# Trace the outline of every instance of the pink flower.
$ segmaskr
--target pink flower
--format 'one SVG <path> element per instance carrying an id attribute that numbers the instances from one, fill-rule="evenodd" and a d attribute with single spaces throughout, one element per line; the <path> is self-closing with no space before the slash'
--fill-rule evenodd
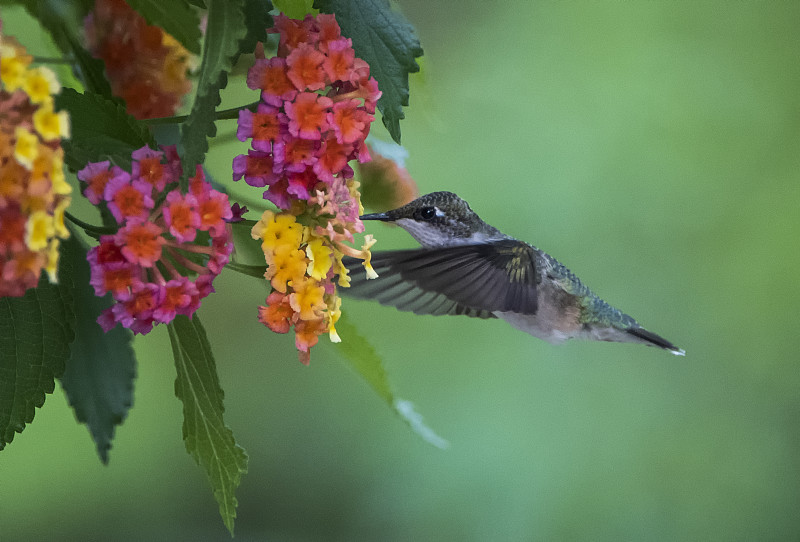
<path id="1" fill-rule="evenodd" d="M 109 181 L 105 188 L 104 197 L 109 209 L 118 223 L 122 223 L 130 219 L 146 220 L 154 205 L 154 201 L 151 196 L 153 186 L 142 180 L 131 181 L 131 177 L 126 172 L 121 171 Z"/>
<path id="2" fill-rule="evenodd" d="M 133 153 L 135 178 L 120 169 L 104 188 L 107 204 L 121 226 L 116 235 L 101 236 L 99 245 L 87 253 L 91 271 L 91 283 L 98 297 L 110 293 L 116 303 L 98 318 L 98 323 L 107 331 L 119 323 L 137 333 L 146 334 L 158 323 L 169 323 L 178 313 L 190 316 L 199 308 L 201 299 L 213 292 L 213 280 L 229 262 L 233 247 L 231 232 L 227 222 L 233 215 L 227 196 L 212 189 L 199 166 L 189 182 L 189 194 L 181 194 L 178 188 L 156 195 L 159 205 L 155 207 L 150 194 L 154 187 L 168 185 L 180 176 L 180 164 L 172 146 L 157 152 L 146 147 Z M 88 164 L 81 172 L 91 185 L 91 179 L 108 171 L 108 164 Z M 207 231 L 204 242 L 195 245 L 198 231 Z"/>

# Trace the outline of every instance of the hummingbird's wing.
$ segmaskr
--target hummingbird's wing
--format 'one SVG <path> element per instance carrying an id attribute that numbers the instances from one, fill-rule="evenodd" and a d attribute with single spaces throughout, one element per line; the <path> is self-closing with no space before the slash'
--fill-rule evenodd
<path id="1" fill-rule="evenodd" d="M 343 260 L 351 274 L 351 288 L 341 290 L 345 295 L 350 294 L 360 298 L 375 299 L 382 303 L 419 314 L 462 314 L 486 318 L 496 311 L 534 314 L 537 309 L 537 283 L 541 280 L 535 265 L 536 251 L 529 245 L 513 240 L 499 242 L 381 252 L 373 253 L 371 262 L 380 278 L 367 281 L 360 260 L 348 259 Z"/>
<path id="2" fill-rule="evenodd" d="M 340 294 L 360 299 L 374 300 L 385 305 L 393 306 L 400 310 L 418 314 L 441 315 L 463 315 L 485 319 L 495 317 L 492 312 L 468 307 L 460 304 L 439 293 L 426 291 L 418 287 L 414 282 L 404 280 L 399 273 L 392 273 L 387 261 L 381 258 L 381 253 L 374 253 L 372 261 L 373 267 L 379 275 L 378 279 L 366 279 L 365 271 L 362 265 L 362 260 L 348 257 L 343 258 L 343 262 L 349 271 L 350 279 L 350 287 L 337 289 Z"/>

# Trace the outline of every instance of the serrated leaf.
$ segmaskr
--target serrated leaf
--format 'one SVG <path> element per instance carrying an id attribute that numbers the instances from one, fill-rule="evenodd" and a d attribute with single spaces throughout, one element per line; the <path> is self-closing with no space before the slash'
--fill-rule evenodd
<path id="1" fill-rule="evenodd" d="M 75 60 L 73 67 L 76 76 L 83 84 L 87 90 L 108 100 L 122 102 L 121 98 L 114 97 L 109 83 L 105 73 L 105 65 L 102 60 L 92 57 L 90 53 L 82 46 L 74 36 L 68 36 L 67 40 Z"/>
<path id="2" fill-rule="evenodd" d="M 71 268 L 76 321 L 75 326 L 75 340 L 71 348 L 71 355 L 61 380 L 62 386 L 79 422 L 86 424 L 95 443 L 102 462 L 107 465 L 109 451 L 116 427 L 123 422 L 133 402 L 133 383 L 136 376 L 136 360 L 131 344 L 132 337 L 130 331 L 118 326 L 105 333 L 96 321 L 101 312 L 111 305 L 111 299 L 97 297 L 89 283 L 90 269 L 86 257 L 87 248 L 73 232 L 69 239 L 62 242 L 61 263 L 68 262 Z"/>
<path id="3" fill-rule="evenodd" d="M 401 106 L 409 106 L 409 93 L 408 74 L 419 71 L 415 58 L 422 56 L 423 52 L 414 28 L 403 15 L 391 9 L 388 0 L 314 0 L 314 7 L 324 13 L 334 13 L 344 35 L 352 40 L 355 53 L 369 64 L 371 74 L 377 81 L 382 95 L 377 105 L 382 115 L 383 121 L 393 140 L 399 144 L 401 139 L 399 121 L 405 117 Z"/>
<path id="4" fill-rule="evenodd" d="M 244 10 L 247 27 L 247 34 L 240 44 L 240 51 L 242 55 L 254 52 L 257 42 L 265 42 L 267 39 L 267 29 L 273 27 L 273 21 L 269 12 L 273 9 L 272 3 L 268 0 L 245 0 Z"/>
<path id="5" fill-rule="evenodd" d="M 74 171 L 81 169 L 89 162 L 95 162 L 109 159 L 123 168 L 129 168 L 131 161 L 131 152 L 147 144 L 156 149 L 156 144 L 147 128 L 133 117 L 126 113 L 124 106 L 119 103 L 90 92 L 79 93 L 73 89 L 64 88 L 56 98 L 56 107 L 69 111 L 71 126 L 71 138 L 63 142 L 65 153 L 65 163 Z"/>
<path id="6" fill-rule="evenodd" d="M 274 0 L 274 4 L 276 9 L 291 18 L 296 19 L 303 19 L 306 14 L 314 14 L 313 0 Z"/>
<path id="7" fill-rule="evenodd" d="M 195 55 L 200 54 L 200 42 L 201 38 L 200 21 L 197 13 L 186 0 L 172 0 L 168 2 L 161 0 L 126 0 L 130 7 L 144 17 L 148 24 L 159 27 L 178 41 L 190 52 Z"/>
<path id="8" fill-rule="evenodd" d="M 231 431 L 224 423 L 224 393 L 220 386 L 213 355 L 203 327 L 197 315 L 190 319 L 180 314 L 168 327 L 177 373 L 175 388 L 176 396 L 182 401 L 184 414 L 183 433 L 186 449 L 199 465 L 205 470 L 212 487 L 214 496 L 218 503 L 221 516 L 228 530 L 233 534 L 237 503 L 234 493 L 240 483 L 242 474 L 247 471 L 247 455 L 243 448 L 237 445 Z"/>
<path id="9" fill-rule="evenodd" d="M 356 329 L 343 314 L 336 325 L 338 333 L 342 339 L 336 348 L 348 363 L 349 367 L 363 378 L 372 389 L 425 441 L 439 448 L 445 448 L 449 445 L 447 441 L 438 435 L 423 422 L 422 416 L 416 413 L 411 402 L 396 397 L 392 391 L 382 361 L 373 347 Z"/>
<path id="10" fill-rule="evenodd" d="M 60 269 L 63 276 L 60 284 L 50 284 L 44 272 L 37 288 L 29 289 L 23 297 L 0 297 L 0 450 L 13 440 L 15 432 L 21 433 L 27 423 L 32 423 L 36 409 L 43 406 L 46 394 L 54 392 L 54 379 L 62 375 L 70 352 L 70 344 L 74 338 L 74 326 L 75 318 L 71 288 L 68 284 L 70 271 L 66 262 Z"/>
<path id="11" fill-rule="evenodd" d="M 188 185 L 188 177 L 194 174 L 196 165 L 201 164 L 208 150 L 207 137 L 216 136 L 215 115 L 215 108 L 221 103 L 219 91 L 227 85 L 227 74 L 232 67 L 240 52 L 240 42 L 248 35 L 244 8 L 245 0 L 208 0 L 208 24 L 204 41 L 200 74 L 194 102 L 188 118 L 181 128 L 183 175 L 181 179 L 181 187 L 184 192 Z"/>

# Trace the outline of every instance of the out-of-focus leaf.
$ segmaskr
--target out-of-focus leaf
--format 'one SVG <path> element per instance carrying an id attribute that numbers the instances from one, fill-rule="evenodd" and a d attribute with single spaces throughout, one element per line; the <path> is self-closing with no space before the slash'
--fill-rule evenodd
<path id="1" fill-rule="evenodd" d="M 144 17 L 148 24 L 160 27 L 184 46 L 192 54 L 200 54 L 200 43 L 201 39 L 200 22 L 198 15 L 187 0 L 171 0 L 167 2 L 160 0 L 126 0 L 130 7 Z"/>
<path id="2" fill-rule="evenodd" d="M 136 374 L 136 360 L 131 344 L 132 335 L 119 325 L 105 333 L 96 321 L 101 312 L 111 305 L 110 299 L 97 297 L 89 283 L 90 269 L 86 257 L 87 249 L 73 231 L 71 238 L 62 243 L 61 263 L 68 262 L 71 266 L 76 321 L 75 326 L 75 340 L 71 348 L 71 356 L 60 380 L 63 388 L 79 422 L 86 424 L 96 444 L 98 453 L 103 463 L 108 463 L 108 454 L 116 427 L 123 422 L 133 402 L 133 384 Z"/>
<path id="3" fill-rule="evenodd" d="M 361 376 L 367 383 L 412 429 L 416 433 L 427 442 L 439 448 L 445 448 L 449 445 L 447 441 L 438 435 L 430 428 L 423 423 L 422 416 L 416 413 L 411 402 L 395 397 L 393 393 L 385 370 L 382 361 L 370 343 L 358 333 L 355 327 L 343 314 L 336 325 L 337 330 L 343 341 L 338 344 L 336 350 L 340 352 L 352 370 Z"/>
<path id="4" fill-rule="evenodd" d="M 313 6 L 313 0 L 274 0 L 273 3 L 276 9 L 291 18 L 296 19 L 303 19 L 306 14 L 315 14 L 316 12 Z"/>
<path id="5" fill-rule="evenodd" d="M 147 144 L 156 149 L 156 144 L 146 127 L 126 112 L 124 106 L 119 103 L 90 92 L 78 93 L 74 89 L 64 88 L 56 98 L 56 107 L 69 111 L 71 124 L 71 138 L 63 142 L 65 153 L 65 163 L 74 171 L 81 169 L 89 162 L 95 162 L 109 159 L 121 167 L 129 168 L 131 161 L 131 152 Z"/>
<path id="6" fill-rule="evenodd" d="M 94 5 L 93 0 L 29 0 L 16 3 L 23 4 L 30 15 L 39 21 L 44 29 L 48 31 L 56 44 L 67 58 L 71 57 L 73 70 L 78 80 L 82 82 L 86 89 L 94 93 L 99 94 L 108 99 L 112 99 L 111 89 L 104 72 L 104 64 L 101 60 L 93 58 L 81 44 L 82 22 L 85 15 Z"/>
<path id="7" fill-rule="evenodd" d="M 83 17 L 94 3 L 87 0 L 23 0 L 16 3 L 24 6 L 27 12 L 40 23 L 43 28 L 49 32 L 53 40 L 63 53 L 68 55 L 71 51 L 71 45 L 70 40 L 80 35 Z"/>
<path id="8" fill-rule="evenodd" d="M 419 71 L 419 67 L 415 60 L 423 54 L 415 29 L 402 14 L 392 10 L 388 0 L 314 0 L 314 7 L 324 13 L 334 13 L 344 35 L 352 40 L 356 55 L 366 61 L 370 66 L 370 73 L 377 81 L 382 95 L 377 104 L 382 116 L 384 124 L 395 142 L 400 143 L 401 135 L 399 121 L 405 117 L 401 106 L 409 106 L 409 93 L 408 74 Z"/>
<path id="9" fill-rule="evenodd" d="M 31 423 L 35 414 L 35 408 L 42 407 L 47 393 L 52 393 L 55 385 L 54 379 L 61 376 L 70 353 L 70 344 L 75 336 L 73 329 L 75 321 L 69 263 L 64 261 L 60 271 L 62 281 L 58 284 L 50 284 L 44 272 L 37 288 L 30 289 L 21 297 L 0 297 L 0 450 L 13 440 L 15 432 L 22 433 L 26 423 Z"/>
<path id="10" fill-rule="evenodd" d="M 243 448 L 237 445 L 232 432 L 224 423 L 224 394 L 219 382 L 213 355 L 203 327 L 197 315 L 191 319 L 179 314 L 168 327 L 177 373 L 175 388 L 176 396 L 182 401 L 184 414 L 183 433 L 186 449 L 199 465 L 205 470 L 217 501 L 222 519 L 229 531 L 233 534 L 237 503 L 234 493 L 240 483 L 242 474 L 247 471 L 247 455 Z"/>
<path id="11" fill-rule="evenodd" d="M 188 177 L 194 174 L 196 165 L 201 164 L 208 149 L 207 138 L 216 135 L 215 116 L 214 110 L 220 103 L 220 90 L 227 85 L 227 76 L 240 52 L 240 43 L 247 35 L 247 23 L 245 15 L 245 0 L 208 0 L 208 24 L 204 43 L 197 91 L 191 111 L 181 130 L 183 173 L 181 180 L 181 187 L 184 192 L 188 186 Z"/>

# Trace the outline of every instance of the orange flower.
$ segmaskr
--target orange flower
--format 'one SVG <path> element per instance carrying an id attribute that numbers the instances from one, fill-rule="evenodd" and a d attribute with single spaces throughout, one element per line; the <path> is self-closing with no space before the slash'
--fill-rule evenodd
<path id="1" fill-rule="evenodd" d="M 92 55 L 103 60 L 113 93 L 125 100 L 128 113 L 139 119 L 170 116 L 175 114 L 184 95 L 191 91 L 191 84 L 187 78 L 191 55 L 183 46 L 159 27 L 148 25 L 143 17 L 121 0 L 96 0 L 93 10 L 84 22 L 89 51 Z"/>
<path id="2" fill-rule="evenodd" d="M 30 68 L 32 59 L 16 41 L 11 38 L 0 36 L 0 296 L 21 296 L 28 289 L 37 285 L 43 268 L 52 282 L 56 282 L 59 242 L 70 235 L 63 223 L 64 210 L 70 203 L 69 194 L 72 188 L 64 181 L 61 138 L 69 135 L 69 125 L 66 112 L 55 112 L 53 94 L 59 91 L 60 87 L 52 71 L 45 67 Z"/>

